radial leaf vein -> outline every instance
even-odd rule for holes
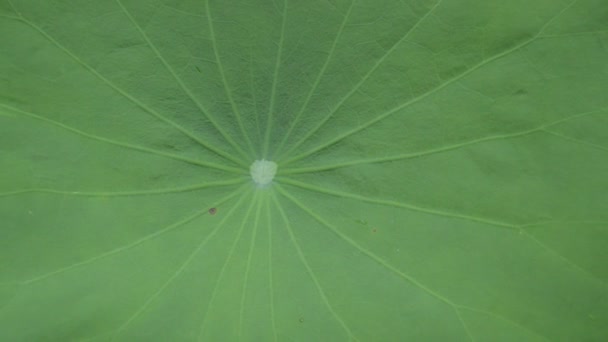
[[[262,201],[258,199],[253,225],[253,232],[251,237],[247,259],[246,267],[244,275],[241,299],[240,304],[238,328],[238,339],[242,339],[242,333],[245,307],[246,301],[246,297],[250,271],[251,271],[251,268],[257,235],[261,213]]]
[[[103,259],[129,250],[150,240],[158,237],[166,233],[184,225],[192,221],[202,215],[208,212],[206,208],[184,218],[153,233],[136,240],[130,243],[108,251],[87,259],[53,271],[21,282],[22,285],[29,285],[66,272],[95,262]],[[216,202],[216,206],[226,202],[240,193],[243,187],[242,187],[221,199]]]
[[[212,44],[216,60],[218,65],[218,69],[224,86],[225,91],[238,124],[242,134],[246,141],[250,150],[251,156],[252,158],[256,158],[256,154],[253,147],[253,143],[251,140],[249,135],[246,131],[242,120],[242,116],[235,102],[227,81],[222,61],[219,54],[219,47],[218,47],[216,35],[213,23],[213,19],[211,14],[211,10],[209,4],[209,0],[206,0],[205,3],[208,24],[210,32]]]
[[[258,106],[258,99],[256,93],[255,84],[256,84],[253,70],[254,68],[254,57],[253,48],[251,45],[249,48],[249,60],[248,67],[249,85],[249,89],[252,99],[252,104],[251,109],[254,116],[255,126],[256,131],[258,140],[262,137],[262,130],[260,126],[260,122]]]
[[[564,140],[570,141],[583,145],[596,149],[608,152],[608,147],[602,146],[598,144],[593,143],[579,139],[571,137],[561,133],[544,129],[545,130],[541,130],[546,133]]]
[[[542,26],[536,34],[514,46],[485,59],[474,65],[470,68],[439,84],[425,92],[398,105],[391,109],[356,127],[336,136],[336,137],[311,149],[283,162],[283,166],[307,157],[317,152],[335,144],[360,131],[368,128],[377,123],[402,110],[436,93],[450,85],[491,63],[519,50],[533,42],[539,38],[544,30],[559,16],[568,8],[574,4],[573,2],[557,14],[550,20]],[[301,139],[301,142],[290,149],[289,154],[305,141]]]
[[[331,170],[356,165],[381,163],[422,157],[457,149],[485,142],[497,140],[514,138],[529,135],[534,133],[543,132],[556,135],[559,135],[545,129],[568,121],[607,110],[608,108],[604,107],[599,109],[576,114],[540,125],[534,128],[518,132],[488,136],[458,143],[417,152],[407,153],[390,156],[347,161],[330,165],[325,165],[302,168],[281,168],[279,175],[298,174]],[[590,145],[596,148],[607,150],[601,146],[573,139],[569,139],[582,143]],[[562,136],[563,138],[568,139],[568,137]]]
[[[458,305],[444,296],[397,268],[379,256],[359,244],[354,240],[341,232],[333,225],[321,217],[293,196],[280,185],[276,184],[278,192],[320,223],[331,230],[337,236],[360,252],[376,262],[383,267],[402,278],[411,284],[417,287],[431,296],[442,302],[455,310],[456,316],[460,315],[457,309]],[[460,317],[457,318],[461,321]]]
[[[139,196],[160,195],[174,193],[189,192],[209,188],[214,188],[245,183],[246,178],[236,178],[231,180],[211,182],[172,188],[161,189],[143,190],[125,191],[103,192],[79,191],[72,191],[42,188],[23,189],[0,193],[0,197],[14,196],[19,195],[33,193],[43,193],[70,196],[95,197],[122,197]]]
[[[169,286],[171,284],[177,279],[190,264],[203,247],[219,230],[224,224],[228,218],[232,216],[236,208],[239,207],[243,200],[244,196],[239,199],[239,200],[226,214],[213,230],[200,241],[195,248],[184,261],[167,280],[164,284],[160,286],[158,290],[156,291],[115,331],[112,339],[114,339],[120,335],[131,323],[145,311],[147,307],[159,297]]]
[[[547,251],[566,264],[576,270],[582,273],[587,277],[602,284],[603,287],[608,287],[608,283],[602,279],[598,276],[592,273],[575,262],[563,255],[540,240],[522,226],[520,226],[521,232],[523,234],[529,239],[543,249]]]
[[[312,129],[302,138],[291,147],[284,155],[289,155],[296,149],[305,142],[322,127],[324,126],[337,111],[352,95],[356,93],[359,89],[380,66],[382,65],[389,55],[391,55],[402,42],[407,40],[411,33],[415,31],[417,27],[429,17],[435,10],[438,7],[442,0],[438,0],[433,7],[432,7],[413,25],[408,29],[402,37],[398,40],[378,59],[374,65],[350,91],[344,96],[341,99],[317,125]]]
[[[197,106],[203,114],[213,125],[229,144],[233,146],[235,150],[243,156],[246,160],[250,159],[247,155],[235,141],[230,136],[217,122],[208,112],[201,102],[197,99],[189,88],[185,85],[183,81],[176,73],[150,39],[147,34],[130,13],[120,0],[115,0],[123,12],[140,34],[146,43],[155,54],[180,87]],[[214,152],[218,153],[219,149],[213,147]],[[205,143],[205,147],[209,148],[209,144]],[[233,156],[228,159],[235,161]],[[197,137],[197,141],[201,140]]]
[[[438,216],[447,217],[465,220],[509,229],[515,230],[519,227],[513,224],[474,216],[447,212],[435,209],[426,208],[392,200],[377,199],[369,196],[364,196],[342,191],[330,189],[327,187],[318,186],[303,182],[281,177],[277,181],[282,184],[287,184],[311,191],[338,197],[354,199],[370,203],[407,209],[414,211]]]
[[[263,154],[263,158],[269,158],[268,154],[272,127],[272,123],[274,118],[276,103],[276,97],[277,87],[279,76],[279,72],[283,47],[286,24],[287,9],[288,1],[284,0],[283,8],[282,13],[282,20],[280,33],[280,37],[277,50],[277,55],[274,70],[274,74],[272,84],[270,103],[264,139]]]
[[[294,234],[290,221],[280,203],[277,199],[275,194],[273,192],[272,197],[273,201],[281,216],[285,224],[287,232],[299,258],[311,279],[313,281],[322,301],[335,319],[346,332],[350,339],[357,340],[353,333],[344,320],[335,310],[331,304],[320,282],[307,260]]]
[[[87,70],[97,78],[106,84],[115,91],[154,117],[181,132],[186,136],[200,144],[202,146],[227,159],[232,161],[237,164],[243,166],[248,166],[245,162],[237,158],[235,158],[228,153],[213,146],[204,141],[177,123],[162,115],[117,86],[108,79],[103,76],[92,67],[75,55],[51,36],[47,32],[24,17],[21,17],[17,19],[31,27],[71,58],[77,63]]]
[[[452,307],[454,308],[453,309],[466,334],[472,342],[476,341],[475,340],[462,315],[458,306],[456,305]]]
[[[231,246],[228,254],[221,268],[220,272],[216,278],[216,281],[213,287],[210,298],[202,318],[198,336],[198,341],[203,341],[202,337],[207,323],[207,318],[216,298],[218,287],[226,271],[228,264],[232,258],[237,246],[237,245],[241,238],[245,227],[249,221],[254,205],[259,199],[259,193],[257,190],[253,195],[253,197],[243,218],[238,232]],[[252,190],[250,190],[244,197],[248,197]]]
[[[266,210],[267,222],[268,244],[269,248],[268,253],[268,264],[269,284],[268,291],[269,289],[270,309],[270,316],[273,334],[274,341],[278,341],[278,332],[276,324],[275,304],[274,297],[273,265],[273,257],[272,250],[273,246],[272,231],[272,217],[270,208],[270,204],[266,200]]]
[[[352,0],[335,37],[327,57],[307,95],[303,104],[293,120],[283,138],[276,149],[275,153],[280,156],[284,145],[290,138],[293,130],[299,121],[301,116],[307,107],[323,76],[328,66],[331,61],[337,45],[350,16],[356,0]],[[279,161],[280,157],[278,157]]]
[[[511,325],[515,326],[523,330],[527,331],[536,336],[546,341],[550,341],[547,337],[543,336],[527,327],[511,319],[495,313],[489,311],[462,305],[458,305],[459,310],[467,310],[487,315],[500,320],[506,322]]]
[[[17,16],[22,17],[22,14],[20,12],[12,2],[12,0],[7,0],[7,1],[9,5],[13,10]]]
[[[39,120],[79,135],[86,138],[95,140],[114,145],[128,149],[134,150],[168,158],[192,164],[229,172],[239,174],[243,174],[243,169],[214,163],[206,162],[181,156],[141,146],[131,144],[91,134],[51,119],[39,115],[2,104],[0,106],[17,113],[34,119]]]

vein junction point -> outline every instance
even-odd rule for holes
[[[250,167],[250,173],[253,180],[258,186],[265,186],[271,183],[277,171],[277,165],[275,162],[269,161],[263,159],[254,161]]]

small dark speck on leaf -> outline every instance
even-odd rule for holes
[[[217,212],[217,208],[210,208],[208,212],[209,212],[210,215],[215,215]]]
[[[195,65],[196,70],[200,73],[202,73],[200,69],[196,66]]]
[[[300,323],[303,323],[304,321],[303,317],[300,317],[299,320]]]

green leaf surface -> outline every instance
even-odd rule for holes
[[[608,341],[608,26],[608,3],[603,0],[309,0],[114,0],[0,0],[0,341]],[[278,166],[275,180],[265,185],[272,163],[257,169],[258,185],[249,174],[255,160],[273,161]]]

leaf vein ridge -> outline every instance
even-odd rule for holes
[[[422,16],[420,18],[412,27],[408,29],[402,37],[398,40],[378,59],[374,65],[352,89],[344,96],[340,100],[330,111],[328,115],[326,116],[312,129],[301,139],[292,146],[285,154],[286,156],[296,149],[306,141],[323,126],[327,123],[327,122],[335,113],[352,95],[358,91],[358,90],[386,59],[402,42],[406,40],[413,31],[427,18],[432,14],[442,1],[443,0],[438,0],[433,7]],[[292,160],[291,158],[288,163]]]
[[[483,59],[478,63],[474,65],[470,68],[421,94],[408,100],[403,103],[392,108],[385,112],[378,115],[372,119],[365,123],[338,135],[334,138],[294,157],[285,161],[283,164],[289,164],[302,159],[310,155],[326,148],[360,131],[370,127],[378,122],[383,120],[399,111],[408,107],[436,93],[444,88],[476,71],[484,66],[519,50],[523,48],[536,40],[541,36],[543,31],[558,17],[576,2],[575,0],[543,25],[536,34],[514,46],[492,56]],[[297,144],[289,151],[291,152],[301,144]]]
[[[341,316],[336,312],[324,291],[323,287],[308,262],[301,247],[296,238],[288,218],[282,206],[276,197],[276,196],[273,192],[272,197],[273,201],[281,216],[285,224],[285,227],[292,243],[296,250],[298,257],[304,266],[309,276],[313,282],[320,297],[322,302],[323,302],[334,318],[346,332],[351,339],[357,340],[352,331]]]
[[[185,260],[167,280],[160,286],[158,290],[153,293],[126,321],[121,324],[119,328],[114,331],[113,340],[123,331],[138,317],[145,311],[148,306],[162,294],[162,292],[166,290],[183,272],[188,267],[195,257],[207,243],[219,230],[227,220],[234,212],[242,200],[242,197],[237,204],[229,210],[226,214],[213,230],[203,238]]]
[[[134,18],[123,4],[121,0],[116,0],[116,2],[127,17],[142,37],[148,46],[154,53],[161,62],[165,68],[173,77],[180,87],[195,104],[199,109],[212,124],[228,143],[234,147],[236,151],[242,155],[246,160],[248,156],[232,138],[225,131],[208,112],[208,111],[185,84],[181,78],[176,73],[150,39],[147,34]],[[209,148],[210,144],[205,143],[205,147]],[[232,156],[230,159],[236,162]],[[201,139],[197,137],[197,142]]]
[[[219,53],[215,31],[211,14],[211,11],[208,0],[206,0],[205,3],[207,18],[209,28],[211,36],[211,40],[220,75],[224,86],[225,91],[234,114],[237,119],[237,122],[242,133],[249,147],[252,157],[255,157],[255,153],[252,142],[249,135],[246,131],[242,119],[241,114],[233,98],[232,93],[229,88],[224,69],[222,61],[219,55]]]
[[[209,188],[234,185],[245,182],[245,178],[237,178],[229,180],[203,183],[173,188],[160,189],[144,190],[105,192],[81,191],[75,191],[61,190],[46,188],[39,188],[23,189],[0,193],[0,197],[12,196],[31,193],[43,193],[72,196],[95,197],[122,197],[137,196],[160,195],[174,193],[187,192]]]
[[[519,227],[513,224],[474,216],[447,212],[436,209],[431,209],[392,200],[386,200],[373,198],[368,196],[364,196],[342,191],[330,189],[326,187],[322,187],[286,178],[280,178],[278,182],[294,186],[307,190],[334,196],[358,200],[370,203],[401,208],[414,211],[437,216],[453,218],[505,228],[515,230]]]
[[[196,165],[202,166],[234,173],[243,174],[243,170],[242,169],[220,164],[205,162],[169,153],[163,152],[158,150],[119,141],[91,134],[52,119],[47,118],[39,115],[9,106],[0,103],[0,106],[19,114],[38,120],[42,121],[55,126],[79,135],[86,138],[95,140],[118,146],[129,149],[156,155]]]
[[[238,232],[236,235],[229,252],[225,259],[223,264],[218,275],[209,299],[206,310],[201,319],[201,323],[199,329],[198,340],[202,342],[202,338],[207,322],[207,318],[211,309],[216,298],[218,287],[226,271],[229,262],[232,258],[238,243],[240,240],[245,227],[247,222],[247,218],[250,217],[255,202],[257,202],[260,193],[256,191],[253,195],[253,198],[247,209]],[[243,195],[241,199],[243,199],[249,196],[253,190],[250,189],[247,194]]]
[[[181,132],[186,136],[213,152],[241,166],[248,166],[242,160],[235,158],[228,153],[215,147],[201,139],[177,123],[154,110],[142,102],[138,100],[126,91],[119,87],[96,71],[93,67],[86,63],[61,44],[40,27],[24,17],[21,17],[16,19],[26,24],[38,32],[45,38],[77,63],[87,70],[97,78],[107,85],[112,89],[154,117]]]
[[[289,139],[293,130],[295,127],[301,116],[307,107],[309,102],[317,88],[333,56],[335,49],[349,18],[352,12],[352,9],[356,0],[352,0],[346,14],[345,14],[342,22],[333,42],[328,55],[313,84],[302,106],[291,123],[287,131],[284,135],[276,150],[277,155],[279,155],[278,160],[282,158],[281,151],[284,145]]]
[[[21,282],[22,285],[27,285],[41,281],[46,279],[69,271],[76,268],[84,266],[131,249],[147,241],[160,236],[168,232],[186,224],[197,218],[207,212],[207,208],[196,212],[195,213],[184,218],[155,232],[138,239],[130,243],[89,258],[84,260],[35,277]],[[217,205],[218,205],[227,201],[238,194],[240,189],[239,189],[217,201]]]
[[[381,163],[422,157],[457,149],[489,141],[514,138],[529,135],[534,133],[543,132],[551,134],[558,135],[552,131],[548,131],[547,128],[578,118],[597,113],[608,109],[607,107],[579,113],[543,124],[536,127],[518,132],[503,134],[493,135],[444,146],[421,151],[383,157],[361,159],[343,162],[336,164],[323,166],[302,168],[285,168],[279,171],[282,175],[305,173],[322,171],[336,169],[355,165]],[[606,150],[608,151],[608,148],[563,136],[559,135],[566,139],[573,140],[580,143],[588,144],[594,147]]]
[[[282,13],[282,21],[281,25],[280,38],[277,51],[277,55],[274,69],[274,73],[271,93],[270,104],[267,121],[264,139],[263,154],[262,152],[263,158],[269,157],[268,154],[272,125],[272,121],[274,117],[275,106],[276,102],[276,93],[277,89],[278,77],[282,55],[282,53],[284,42],[284,37],[286,29],[286,24],[287,8],[288,0],[284,0],[284,3]]]
[[[278,192],[320,223],[331,230],[335,234],[344,241],[383,267],[392,272],[437,300],[447,305],[453,309],[458,319],[461,319],[460,314],[457,309],[458,305],[438,292],[430,288],[411,276],[392,265],[388,262],[374,253],[365,248],[349,237],[340,232],[337,228],[322,218],[302,203],[279,185],[277,185]],[[465,330],[467,330],[465,325]]]

